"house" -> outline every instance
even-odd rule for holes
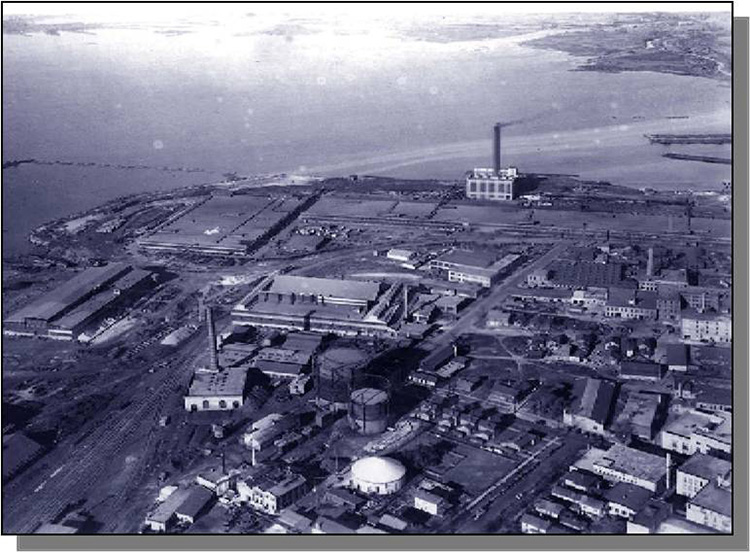
[[[145,524],[148,529],[154,532],[166,532],[170,530],[176,521],[176,510],[186,498],[189,494],[189,489],[178,489],[173,492],[151,512],[147,516],[145,520]]]
[[[511,326],[512,313],[498,309],[491,309],[488,313],[486,319],[486,326],[489,328],[504,328]]]
[[[486,400],[497,407],[499,411],[505,413],[515,413],[520,403],[522,395],[521,391],[512,387],[496,382]]]
[[[661,500],[651,499],[632,519],[628,519],[627,524],[627,534],[652,534],[657,533],[658,529],[661,525],[672,513],[672,508],[671,504]]]
[[[386,258],[402,263],[409,263],[417,254],[413,251],[402,249],[393,248],[388,250],[386,254]]]
[[[298,376],[289,383],[289,390],[290,394],[295,395],[303,395],[311,389],[313,384],[311,375],[308,374],[304,375]]]
[[[365,499],[344,488],[332,488],[327,491],[325,497],[325,501],[337,506],[341,506],[351,511],[357,511],[366,501]]]
[[[535,269],[528,274],[526,280],[527,286],[532,287],[546,287],[551,285],[551,279],[552,273],[547,269]]]
[[[592,474],[579,471],[570,471],[563,476],[562,481],[566,486],[581,492],[588,493],[599,488],[600,482],[600,478]]]
[[[541,499],[534,504],[534,508],[537,513],[548,518],[558,519],[561,513],[565,508],[562,504],[546,499]]]
[[[215,497],[214,493],[202,486],[196,485],[191,488],[188,495],[175,510],[175,516],[180,523],[193,524],[202,515],[206,512],[213,501]]]
[[[400,532],[402,532],[407,529],[408,523],[404,520],[391,514],[386,513],[381,516],[378,521],[378,525],[385,527],[389,530],[394,530]]]
[[[314,534],[355,534],[356,529],[329,517],[320,515],[312,526],[311,531]]]
[[[529,513],[525,513],[521,518],[521,532],[528,534],[545,534],[549,532],[553,524],[553,522],[536,515]]]
[[[686,372],[689,365],[689,346],[684,344],[670,344],[666,346],[666,362],[670,371],[675,371]]]
[[[313,520],[306,516],[301,514],[292,508],[286,508],[280,512],[278,519],[278,523],[285,527],[293,533],[309,533],[313,523]]]
[[[653,495],[651,491],[640,486],[623,482],[618,482],[610,489],[605,492],[605,498],[607,502],[608,511],[609,515],[623,517],[627,519],[632,519],[642,510],[643,510]]]
[[[229,473],[221,465],[214,466],[200,473],[196,477],[196,483],[208,489],[218,496],[224,494],[229,490],[235,488],[236,480],[236,473]]]
[[[635,361],[625,361],[620,364],[619,375],[620,379],[643,381],[657,382],[661,380],[664,374],[664,369],[663,365],[651,362]]]
[[[463,356],[457,356],[452,358],[449,362],[438,369],[436,373],[442,378],[449,378],[456,373],[464,369],[469,364],[469,359]]]
[[[438,384],[439,378],[436,374],[427,372],[421,370],[417,370],[409,374],[408,381],[417,385],[429,388],[433,388]]]
[[[414,508],[428,513],[434,516],[442,515],[445,508],[445,500],[444,498],[424,489],[419,489],[415,492],[414,503]]]

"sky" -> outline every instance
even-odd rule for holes
[[[177,14],[183,19],[202,18],[217,19],[243,17],[250,11],[259,15],[278,15],[286,12],[297,17],[313,16],[320,17],[328,14],[359,19],[381,16],[385,13],[381,4],[321,3],[295,3],[293,7],[288,4],[209,4],[155,3],[131,4],[80,2],[42,3],[6,3],[2,9],[6,16],[19,14],[55,16],[84,21],[112,22],[155,21],[173,20]],[[413,3],[389,4],[387,13],[409,19],[436,16],[500,16],[510,14],[528,14],[632,12],[718,12],[731,10],[730,2],[698,3],[660,2],[642,3],[610,3],[588,2],[575,3],[535,2],[522,2],[498,4],[465,2],[443,3]]]

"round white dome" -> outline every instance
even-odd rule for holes
[[[378,485],[382,485],[402,480],[406,472],[405,468],[401,463],[394,459],[386,457],[366,457],[356,461],[352,466],[351,470],[353,479],[360,482]]]

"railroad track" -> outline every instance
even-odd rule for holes
[[[164,375],[149,393],[126,409],[110,412],[98,428],[76,447],[67,447],[75,459],[66,464],[51,477],[47,477],[34,489],[5,489],[6,510],[5,528],[8,532],[24,534],[33,532],[43,523],[51,521],[67,506],[87,497],[87,492],[96,485],[112,466],[111,461],[128,446],[139,429],[143,429],[145,420],[156,416],[169,396],[183,387],[182,363],[176,363],[175,367]],[[75,454],[75,451],[84,449],[83,453]]]

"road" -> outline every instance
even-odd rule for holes
[[[554,246],[547,252],[518,270],[509,277],[493,287],[488,295],[475,301],[466,308],[458,321],[446,328],[445,332],[436,335],[425,341],[450,341],[472,329],[481,318],[489,310],[487,306],[493,306],[501,303],[520,282],[525,281],[528,274],[537,269],[542,268],[558,257],[568,246],[567,241]]]

